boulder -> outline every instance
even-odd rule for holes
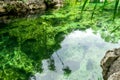
[[[114,78],[117,75],[117,76],[120,75],[120,74],[117,73],[120,73],[119,71],[120,71],[120,48],[117,49],[109,50],[106,53],[102,60],[101,60],[101,67],[102,67],[103,71],[102,73],[103,74],[103,78],[104,80],[120,80],[120,78],[119,79]],[[112,77],[112,78],[111,77]],[[109,79],[108,79],[109,78]],[[111,78],[111,79],[110,79]]]
[[[28,0],[24,1],[16,0],[3,0],[1,1],[0,2],[0,16],[3,15],[8,15],[8,14],[12,15],[10,14],[15,15],[26,15],[24,14],[33,13],[31,14],[38,12],[42,12],[40,11],[44,12],[42,11],[47,9],[45,8],[58,8],[62,6],[63,6],[63,0]]]
[[[46,4],[48,8],[58,8],[63,7],[63,0],[44,0],[44,1]]]
[[[6,9],[4,7],[0,6],[0,13],[5,13],[6,11]]]
[[[5,6],[4,2],[2,1],[0,1],[0,16],[6,13],[6,10],[4,6]]]
[[[120,80],[120,71],[116,72],[111,75],[110,76],[108,79],[109,80]]]

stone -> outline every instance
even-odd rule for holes
[[[109,69],[108,76],[109,76],[118,71],[120,71],[120,57],[118,57],[112,64]]]
[[[110,76],[108,79],[109,80],[120,80],[120,71],[116,72],[111,75]]]
[[[58,8],[63,7],[63,0],[44,0],[48,8],[57,8],[60,9]]]
[[[4,1],[0,1],[0,16],[1,14],[2,16],[4,12],[5,14],[4,15],[9,15],[8,14],[12,15],[10,14],[15,15],[24,15],[30,13],[35,14],[37,12],[41,12],[39,11],[43,12],[43,10],[45,10],[50,7],[55,8],[59,8],[63,6],[63,0],[32,0],[22,1],[18,0],[20,1],[16,0],[2,0]]]
[[[2,14],[6,12],[6,9],[4,7],[5,5],[3,1],[0,1],[0,13]]]
[[[104,80],[108,80],[109,77],[115,73],[119,71],[120,71],[120,48],[117,49],[109,50],[108,50],[105,55],[101,61],[101,66],[103,70],[102,72],[103,78]],[[111,80],[111,79],[110,78],[110,80]],[[116,80],[117,80],[117,79],[116,78]]]
[[[5,13],[6,11],[6,9],[4,7],[0,6],[0,13]]]

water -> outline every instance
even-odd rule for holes
[[[6,18],[9,19],[9,17],[2,18],[0,24],[0,76],[0,80],[27,80],[31,76],[31,80],[99,80],[97,79],[102,80],[102,70],[100,66],[100,60],[102,59],[104,55],[107,50],[119,47],[120,43],[116,44],[108,42],[110,41],[113,42],[117,42],[120,38],[119,36],[120,32],[119,24],[119,20],[118,18],[115,25],[111,20],[107,20],[107,19],[104,13],[103,12],[103,16],[98,17],[98,15],[96,15],[95,21],[91,22],[91,19],[89,19],[91,16],[91,11],[87,14],[83,14],[83,19],[81,19],[80,10],[81,9],[71,8],[68,9],[66,8],[63,9],[54,11],[46,13],[46,14],[34,16],[27,16],[24,18],[13,19],[9,21],[8,19],[6,22]],[[95,32],[99,31],[99,33],[98,34],[94,34],[93,30]],[[35,77],[32,76],[35,72]],[[92,28],[93,29],[88,29],[88,28]],[[85,31],[80,31],[80,30],[84,30]],[[78,30],[75,29],[80,29]],[[109,41],[107,42],[104,41]]]
[[[92,29],[88,29],[84,31],[82,31],[76,30],[65,36],[65,38],[61,43],[61,48],[53,53],[50,59],[46,59],[42,60],[42,64],[43,72],[41,73],[36,73],[35,76],[36,79],[31,79],[34,80],[95,80],[102,79],[102,70],[100,66],[100,62],[104,55],[107,50],[115,48],[120,47],[120,43],[117,44],[106,42],[102,39],[100,34],[94,34]]]

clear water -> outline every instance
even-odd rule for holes
[[[71,34],[66,35],[65,39],[61,42],[61,48],[55,52],[53,54],[50,59],[48,59],[42,60],[42,64],[43,72],[41,73],[36,73],[35,76],[36,79],[34,79],[32,76],[31,80],[98,80],[102,80],[102,70],[100,66],[100,62],[104,55],[107,50],[115,48],[120,47],[120,43],[114,44],[115,43],[110,43],[106,42],[101,38],[100,34],[94,34],[92,30],[90,29],[85,30],[87,31],[81,31],[77,30],[70,33]]]
[[[100,13],[101,9],[94,14],[92,22],[91,19],[91,11],[94,7],[93,4],[89,6],[89,10],[84,12],[86,14],[81,14],[80,4],[76,5],[76,8],[73,4],[71,7],[67,4],[63,9],[51,11],[53,10],[51,10],[42,15],[33,15],[27,16],[24,18],[19,18],[14,20],[14,17],[9,19],[9,17],[5,17],[5,19],[1,18],[0,20],[0,80],[28,80],[29,77],[35,73],[35,77],[31,77],[31,80],[102,80],[102,70],[100,66],[100,62],[104,55],[107,50],[115,48],[120,47],[120,43],[117,44],[109,43],[109,41],[114,42],[116,42],[120,39],[119,34],[120,34],[120,30],[119,25],[120,19],[116,19],[113,25],[113,20],[110,20],[111,12],[110,13],[106,11],[104,13]],[[91,28],[90,27],[94,30],[100,32],[100,34],[94,34],[92,30],[87,28]],[[72,30],[77,30],[72,32],[71,33]],[[84,31],[78,31],[80,30],[86,30]],[[69,34],[64,37],[65,34]],[[43,72],[41,68],[41,66],[43,68]],[[75,29],[80,29],[78,30]],[[41,64],[42,61],[42,66]]]

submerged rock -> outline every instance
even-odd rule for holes
[[[115,49],[107,51],[104,57],[101,61],[101,66],[103,70],[103,72],[102,72],[104,80],[119,80],[120,78],[120,48],[116,49]]]

